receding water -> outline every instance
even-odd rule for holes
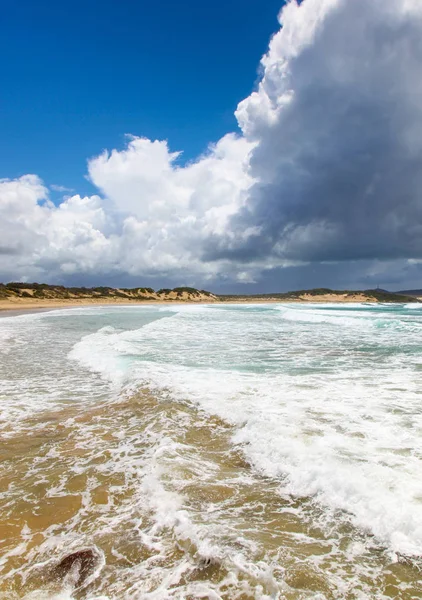
[[[422,309],[417,305],[266,305],[99,307],[57,311],[0,319],[1,452],[0,477],[0,599],[92,599],[311,599],[422,598],[422,532]],[[69,570],[65,557],[74,551],[95,551],[96,565],[86,574],[78,562]]]

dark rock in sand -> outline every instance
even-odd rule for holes
[[[55,579],[66,580],[76,588],[79,588],[86,584],[88,579],[97,569],[101,564],[103,560],[103,555],[95,548],[85,548],[74,552],[66,556],[56,565],[52,568],[52,575]]]

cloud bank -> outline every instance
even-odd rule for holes
[[[331,277],[338,281],[374,281],[379,277],[400,283],[400,272],[417,279],[422,258],[422,2],[415,0],[303,0],[300,5],[293,0],[280,12],[280,30],[271,40],[267,54],[261,60],[262,77],[256,90],[239,104],[236,112],[240,133],[226,135],[192,163],[180,167],[179,152],[170,151],[167,142],[129,136],[125,150],[102,153],[88,162],[88,175],[99,194],[88,197],[69,195],[57,206],[50,201],[48,188],[35,174],[0,182],[0,278],[67,281],[75,277],[100,277],[104,281],[121,276],[214,286],[275,280],[280,290],[296,279],[294,273],[324,273],[324,286]]]

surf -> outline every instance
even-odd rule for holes
[[[233,598],[329,598],[359,590],[364,597],[385,598],[393,588],[402,599],[420,594],[418,574],[422,544],[421,464],[419,391],[421,314],[405,306],[273,305],[140,307],[80,309],[0,320],[0,339],[14,339],[1,366],[4,462],[0,510],[5,523],[17,523],[4,531],[6,541],[0,567],[3,594],[53,594],[67,593],[82,598],[182,598],[187,596]],[[78,589],[82,564],[76,569],[67,557],[94,547],[104,558],[101,568],[83,589]],[[39,565],[55,576],[41,587]]]

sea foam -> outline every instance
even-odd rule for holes
[[[422,420],[420,412],[418,341],[415,336],[420,330],[422,322],[409,320],[407,308],[382,311],[361,305],[345,310],[328,310],[324,307],[267,306],[251,313],[250,308],[186,307],[172,309],[174,314],[134,330],[119,332],[103,329],[85,338],[75,346],[69,356],[108,378],[133,387],[143,385],[195,403],[203,409],[226,420],[237,428],[232,442],[241,446],[247,458],[257,471],[279,479],[283,493],[295,496],[310,496],[329,511],[344,511],[344,517],[371,534],[394,551],[416,555],[422,552],[422,486],[420,474]],[[388,325],[386,332],[378,333],[380,319]]]

